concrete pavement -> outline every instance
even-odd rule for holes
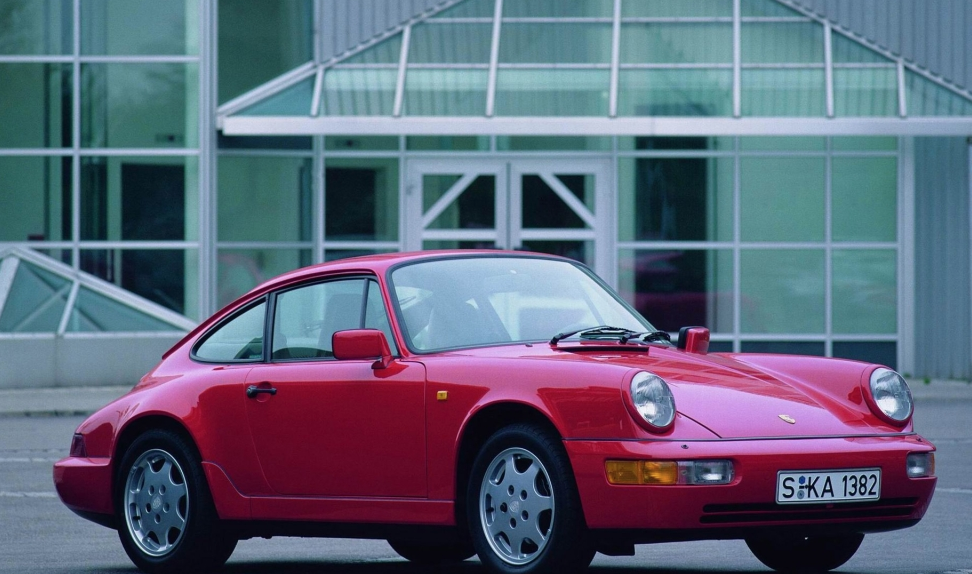
[[[87,415],[129,391],[131,387],[123,386],[109,387],[73,387],[0,390],[0,417],[23,416],[66,416]],[[920,380],[908,380],[917,403],[923,400],[972,400],[972,384],[962,381],[934,380],[927,384]]]

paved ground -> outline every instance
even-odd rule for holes
[[[130,573],[135,571],[122,550],[115,533],[76,517],[61,504],[52,490],[50,469],[53,462],[66,454],[72,433],[82,416],[50,416],[50,413],[84,412],[106,402],[126,389],[61,390],[26,393],[0,391],[0,450],[0,573]],[[914,385],[918,405],[915,427],[938,446],[939,487],[927,515],[919,525],[908,530],[869,536],[856,556],[840,571],[859,573],[933,574],[946,572],[972,574],[972,409],[972,386],[962,383]],[[416,574],[429,571],[400,560],[383,541],[277,539],[242,541],[225,570],[230,573],[269,573]],[[598,574],[630,572],[664,573],[767,572],[739,541],[716,541],[641,546],[632,558],[596,557],[591,573]],[[484,572],[475,559],[454,568],[433,571],[478,574]]]

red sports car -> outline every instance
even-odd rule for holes
[[[561,572],[587,567],[595,553],[631,555],[635,544],[679,540],[744,538],[757,558],[775,570],[830,570],[849,560],[866,534],[908,527],[922,519],[934,492],[934,446],[913,431],[911,391],[897,372],[878,365],[825,358],[744,354],[707,354],[708,330],[683,328],[674,346],[584,266],[563,258],[507,252],[431,252],[358,258],[301,269],[264,283],[206,321],[172,348],[131,392],[92,415],[76,431],[69,456],[54,465],[54,479],[60,497],[76,514],[117,530],[125,550],[138,567],[148,572],[179,572],[222,565],[241,538],[287,535],[386,539],[406,559],[426,563],[464,560],[476,554],[491,573]]]

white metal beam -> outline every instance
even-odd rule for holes
[[[493,25],[491,40],[490,57],[487,87],[487,94],[485,115],[489,117],[493,116],[495,105],[495,99],[497,72],[503,5],[503,0],[495,0],[494,10]]]

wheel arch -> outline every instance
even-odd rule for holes
[[[131,420],[122,428],[115,443],[112,453],[112,471],[111,500],[115,503],[115,491],[117,484],[119,468],[127,450],[139,436],[150,430],[163,430],[171,432],[182,437],[193,450],[197,458],[201,459],[199,448],[193,436],[182,422],[168,415],[156,414],[149,414]]]

